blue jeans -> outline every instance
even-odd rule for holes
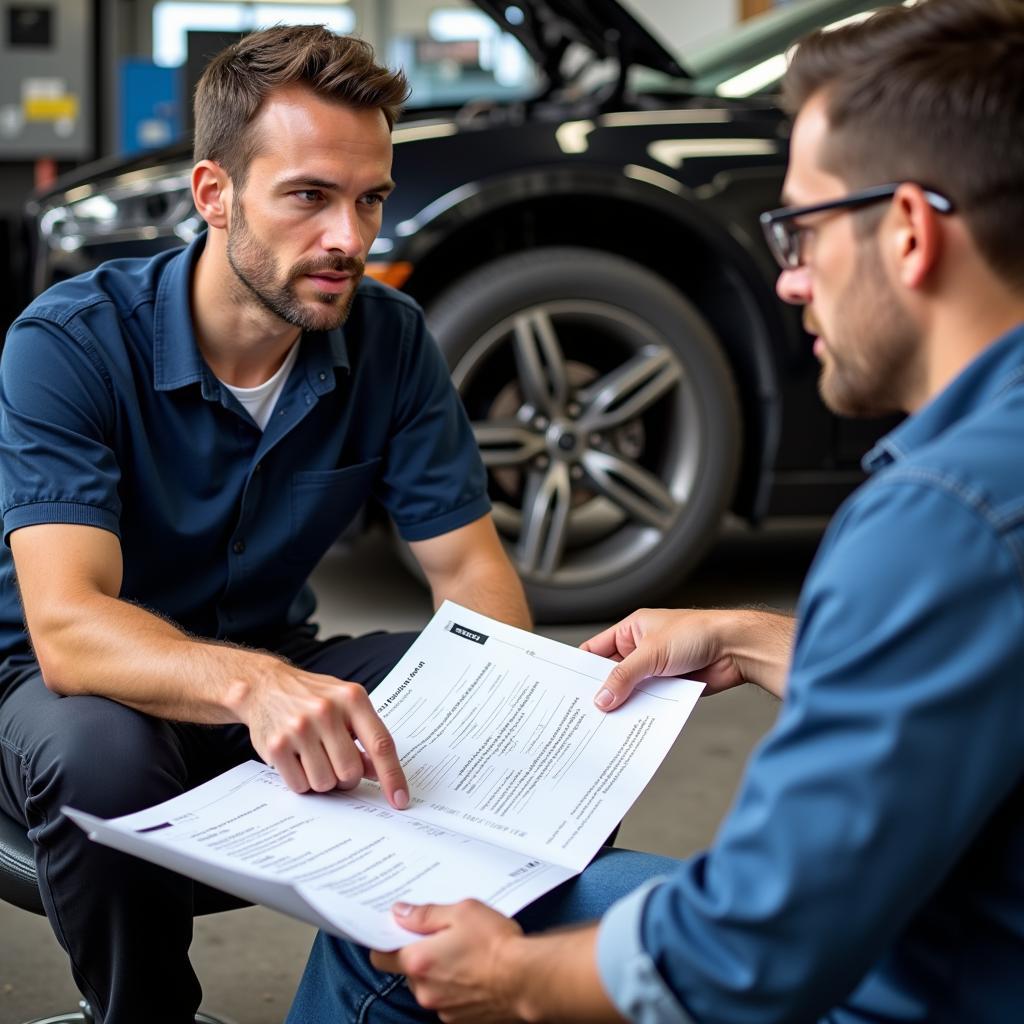
[[[402,976],[375,971],[364,948],[321,933],[317,936],[286,1024],[390,1024],[438,1021],[435,1014],[418,1007]],[[670,858],[605,847],[582,874],[566,882],[520,912],[515,918],[527,932],[597,920],[612,903],[635,889],[653,876],[671,873],[679,863]]]

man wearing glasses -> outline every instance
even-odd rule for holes
[[[777,724],[749,761],[736,801],[709,850],[682,862],[619,850],[606,851],[579,877],[530,907],[515,923],[477,904],[395,908],[398,921],[425,937],[394,954],[371,954],[321,935],[290,1020],[413,1020],[478,1021],[782,1022],[980,1024],[1024,1019],[1024,353],[1024,5],[1017,0],[925,0],[802,42],[784,85],[795,121],[783,209],[763,215],[766,237],[780,264],[779,296],[801,307],[821,367],[820,394],[840,415],[911,414],[864,459],[871,478],[836,514],[803,589],[796,620],[750,611],[640,611],[587,642],[587,649],[621,660],[594,700],[612,712],[642,678],[656,674],[696,674],[714,691],[752,681],[784,698]],[[523,935],[566,923],[576,929]]]

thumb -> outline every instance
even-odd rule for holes
[[[392,907],[392,911],[397,923],[408,930],[419,934],[431,934],[441,930],[449,924],[447,911],[451,908],[441,905],[427,904],[415,905],[397,901]]]
[[[602,688],[595,697],[595,705],[602,710],[609,711],[621,705],[630,695],[638,683],[654,674],[656,667],[654,654],[651,649],[641,646],[635,650],[611,670]]]

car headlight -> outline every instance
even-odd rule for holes
[[[191,241],[202,227],[202,222],[194,210],[188,170],[157,175],[147,172],[128,174],[103,184],[79,186],[45,203],[39,210],[38,224],[41,241],[51,249],[71,253],[91,243],[150,239],[173,235],[186,242]]]

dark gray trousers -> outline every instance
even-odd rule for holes
[[[57,938],[69,955],[74,980],[103,1024],[189,1024],[201,1000],[201,988],[187,956],[192,936],[193,883],[184,877],[94,843],[59,811],[66,804],[102,817],[119,816],[171,798],[256,755],[244,725],[204,726],[160,720],[100,697],[59,697],[46,689],[33,658],[19,654],[0,665],[0,808],[25,823],[34,845],[43,903]],[[319,642],[297,629],[274,648],[302,668],[357,682],[372,690],[407,649],[416,634],[379,634]]]

